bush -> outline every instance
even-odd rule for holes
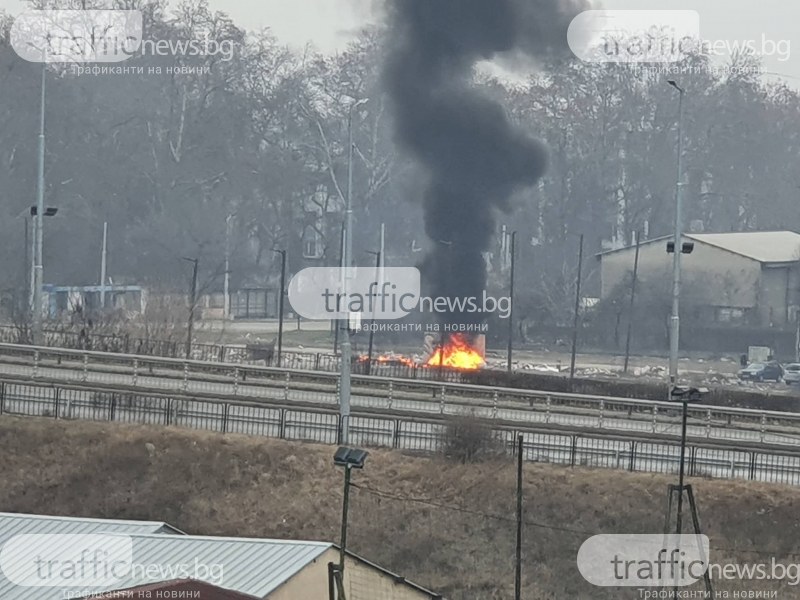
[[[443,446],[443,452],[447,458],[464,464],[473,463],[497,457],[504,453],[503,444],[489,424],[473,416],[474,415],[453,417],[447,424]]]

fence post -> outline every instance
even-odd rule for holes
[[[320,353],[316,353],[315,358],[315,365],[314,370],[317,370],[317,372],[320,368]]]
[[[38,372],[40,356],[38,350],[37,350],[35,351],[34,352],[34,361],[32,377],[34,379],[38,377]]]
[[[498,410],[498,392],[495,390],[493,394],[493,401],[492,418],[495,419],[497,418]]]
[[[60,402],[60,388],[55,386],[54,391],[54,418],[59,420]]]
[[[87,353],[83,353],[83,360],[81,380],[85,383],[88,379],[88,358],[89,358]]]
[[[712,413],[711,409],[710,408],[707,412],[706,425],[706,438],[710,438],[711,436]]]
[[[227,433],[228,420],[229,416],[229,403],[225,402],[223,406],[222,429],[223,434]]]
[[[631,445],[629,463],[629,471],[632,472],[635,470],[635,458],[636,452],[637,442],[633,441],[632,440]]]
[[[653,407],[652,415],[653,413],[652,428],[652,432],[655,433],[657,429],[658,407],[659,406],[655,405]]]
[[[279,411],[279,439],[285,439],[286,425],[286,417],[287,409],[281,408]]]
[[[388,384],[388,409],[392,410],[393,400],[393,382],[391,379]]]
[[[395,419],[394,422],[393,445],[392,444],[393,449],[399,449],[399,442],[401,434],[402,423],[399,419]]]
[[[132,386],[136,388],[138,381],[138,367],[139,363],[138,359],[134,359],[133,361],[133,365]]]
[[[751,480],[755,479],[756,464],[757,460],[757,454],[754,450],[750,454],[749,477],[750,481]]]
[[[185,393],[188,389],[189,377],[189,366],[188,362],[184,362],[184,376],[182,385],[182,389]]]
[[[570,458],[570,467],[574,467],[576,463],[577,443],[578,436],[573,434],[572,438]]]
[[[760,436],[760,440],[763,444],[765,438],[766,426],[766,414],[762,412],[761,421]]]
[[[285,375],[284,396],[284,401],[288,403],[289,399],[290,391],[290,379],[291,375],[289,371],[287,371]]]
[[[172,419],[172,404],[173,400],[172,398],[168,398],[165,404],[165,425],[171,425]]]
[[[109,421],[114,421],[116,412],[117,400],[117,394],[112,394],[109,409]]]
[[[4,412],[5,394],[5,390],[6,386],[5,382],[0,382],[0,414],[1,416]]]
[[[601,400],[599,404],[598,428],[601,429],[603,428],[604,412],[604,400]]]

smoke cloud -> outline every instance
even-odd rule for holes
[[[425,230],[434,247],[422,266],[425,280],[434,296],[479,297],[486,286],[486,271],[482,253],[489,248],[496,229],[497,212],[508,212],[513,191],[534,184],[546,171],[547,155],[544,145],[512,127],[502,106],[476,89],[472,84],[473,64],[502,53],[523,52],[537,59],[565,50],[568,23],[582,8],[582,3],[542,0],[389,0],[388,15],[391,34],[389,53],[384,69],[384,81],[393,105],[397,142],[426,169],[428,178],[424,201]],[[482,314],[451,315],[450,322],[467,323],[482,322]]]

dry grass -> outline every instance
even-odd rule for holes
[[[332,447],[173,429],[1,417],[0,428],[0,510],[64,515],[165,520],[191,533],[338,540],[341,504],[341,472],[331,465]],[[512,599],[513,595],[515,468],[508,460],[497,460],[467,465],[382,451],[373,451],[363,472],[355,472],[350,521],[350,549],[445,594],[451,600]],[[574,564],[577,550],[590,533],[634,532],[655,533],[662,528],[668,479],[660,476],[536,465],[525,465],[524,599],[639,598],[638,591],[596,589],[583,582]],[[739,548],[723,557],[752,562],[770,558],[744,552],[751,550],[773,551],[780,558],[798,550],[800,489],[693,479],[703,522],[714,547]],[[725,589],[780,589],[779,599],[800,597],[793,589],[738,583]],[[711,557],[720,561],[724,554],[718,551]]]

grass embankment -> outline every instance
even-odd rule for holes
[[[172,429],[5,417],[0,419],[0,510],[7,511],[98,517],[165,520],[192,534],[337,540],[339,534],[342,472],[331,465],[333,447]],[[454,600],[512,599],[513,595],[515,532],[515,466],[507,459],[468,465],[386,451],[372,451],[367,468],[354,474],[349,537],[350,549]],[[574,563],[578,548],[591,533],[657,533],[662,527],[668,477],[526,464],[524,474],[525,509],[523,599],[565,599],[640,598],[638,591],[594,589],[583,581]],[[712,553],[714,561],[767,562],[772,555],[787,562],[800,562],[790,553],[800,551],[798,516],[800,489],[735,482],[692,480],[700,507],[702,523],[715,548],[738,549]],[[717,590],[778,590],[781,600],[800,597],[796,589],[779,583],[718,583]]]

